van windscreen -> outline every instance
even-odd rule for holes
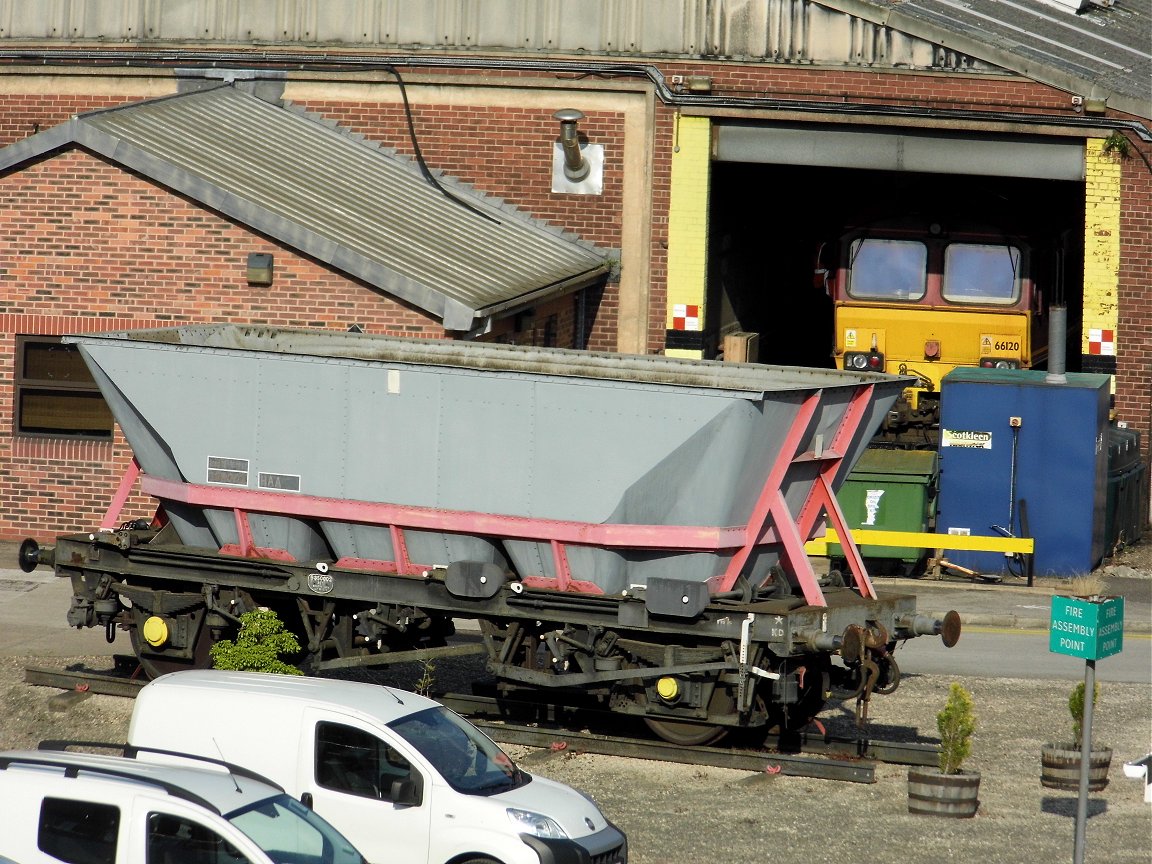
[[[452,787],[463,793],[481,795],[495,794],[524,785],[529,779],[497,745],[472,724],[447,708],[435,706],[392,722],[390,727],[420,752]]]

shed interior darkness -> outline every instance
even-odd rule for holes
[[[1084,183],[1066,181],[725,162],[712,162],[707,332],[714,338],[724,326],[760,334],[758,362],[831,368],[831,304],[813,276],[821,243],[834,243],[845,227],[900,217],[919,217],[946,225],[966,221],[997,225],[1009,235],[1028,237],[1053,269],[1040,285],[1048,298],[1062,295],[1068,309],[1067,371],[1080,372],[1084,233]]]

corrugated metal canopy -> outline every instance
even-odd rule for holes
[[[826,5],[973,55],[1017,73],[1088,98],[1106,100],[1109,106],[1143,118],[1152,117],[1152,4],[1145,0],[1116,0],[1111,6],[1078,0],[822,0]]]
[[[597,282],[609,268],[605,256],[595,248],[442,176],[436,178],[447,194],[423,177],[418,165],[300,111],[276,105],[227,84],[209,89],[79,115],[67,123],[0,150],[0,171],[70,144],[84,147],[412,304],[443,320],[446,330],[470,330],[485,318]]]

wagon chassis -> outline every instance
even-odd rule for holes
[[[206,664],[211,644],[236,634],[242,613],[258,607],[275,608],[305,646],[300,665],[309,672],[384,665],[463,652],[460,645],[448,645],[457,621],[471,620],[479,630],[488,670],[510,696],[522,689],[576,689],[606,702],[616,712],[642,716],[664,736],[695,744],[728,727],[769,727],[780,721],[800,726],[814,716],[829,693],[857,698],[857,716],[864,719],[871,693],[895,690],[900,672],[890,654],[898,640],[944,629],[941,622],[915,614],[915,597],[896,594],[865,598],[832,575],[822,587],[823,606],[815,606],[774,586],[736,598],[713,598],[692,618],[652,613],[642,590],[621,596],[578,594],[504,580],[498,589],[475,597],[477,580],[496,576],[490,566],[432,568],[417,576],[340,567],[329,564],[258,560],[176,545],[169,531],[126,526],[115,531],[59,537],[52,554],[58,576],[71,578],[74,598],[67,618],[72,627],[102,626],[111,642],[119,629],[128,631],[141,664],[150,675]],[[160,616],[166,624],[164,643],[155,646],[142,636],[147,620]],[[659,688],[666,681],[676,681],[674,695]],[[831,654],[840,655],[841,667],[828,662]]]

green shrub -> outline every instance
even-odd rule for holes
[[[241,627],[234,642],[230,640],[220,640],[211,647],[210,654],[215,669],[293,674],[303,674],[298,668],[280,659],[280,655],[299,653],[301,647],[295,635],[287,631],[275,612],[267,609],[257,609],[240,615]]]
[[[1085,702],[1085,682],[1080,682],[1073,688],[1068,701],[1068,707],[1072,717],[1073,727],[1073,739],[1077,747],[1083,747],[1083,721]],[[1099,696],[1099,684],[1095,683],[1092,703],[1093,707],[1097,704]]]
[[[949,695],[944,707],[937,715],[937,726],[941,739],[939,759],[939,768],[942,774],[959,774],[964,761],[971,754],[971,738],[977,725],[971,694],[960,684],[953,682],[950,687]]]

